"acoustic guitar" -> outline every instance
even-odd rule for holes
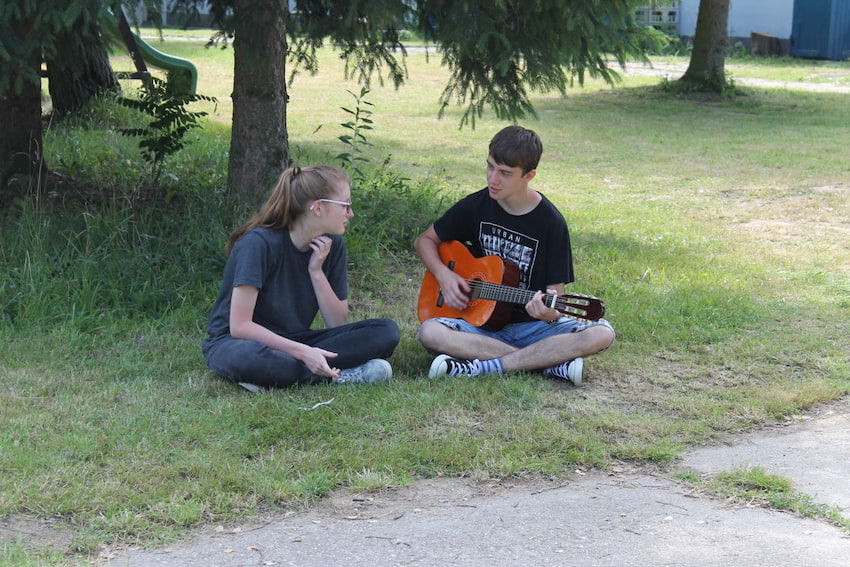
[[[435,317],[461,318],[476,326],[487,325],[492,328],[501,328],[509,321],[513,304],[526,305],[536,292],[515,287],[519,284],[519,267],[494,255],[475,258],[465,245],[458,241],[447,241],[440,244],[438,250],[442,262],[468,282],[471,289],[469,303],[462,309],[455,309],[445,302],[435,276],[426,270],[420,290],[417,309],[420,322]],[[542,299],[544,304],[568,316],[582,320],[595,321],[603,316],[605,309],[604,302],[594,296],[575,294],[545,294]]]

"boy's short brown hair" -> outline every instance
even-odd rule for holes
[[[512,167],[520,167],[524,174],[537,168],[543,151],[542,142],[539,137],[534,131],[516,125],[512,125],[504,128],[493,137],[489,146],[489,153],[495,162]]]

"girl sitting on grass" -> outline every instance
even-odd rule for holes
[[[400,339],[398,326],[390,319],[371,319],[348,324],[347,255],[342,235],[353,215],[350,186],[345,172],[335,167],[321,165],[287,169],[281,174],[268,199],[259,212],[232,233],[224,251],[229,255],[221,287],[209,318],[208,336],[202,347],[208,368],[254,393],[267,388],[321,382],[352,383],[370,383],[388,380],[393,372],[386,359],[392,354]],[[319,310],[326,325],[325,329],[311,330],[311,325]]]

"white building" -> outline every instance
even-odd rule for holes
[[[753,32],[771,35],[777,37],[787,54],[791,36],[794,6],[794,0],[731,0],[728,27],[729,36],[732,43],[740,41],[749,46],[750,37]],[[679,0],[679,35],[692,37],[695,33],[699,4],[699,0]]]
[[[730,10],[728,22],[728,31],[731,43],[741,42],[749,48],[752,32],[778,37],[784,54],[789,53],[795,0],[730,0]],[[700,0],[681,0],[667,4],[649,5],[640,9],[636,15],[639,22],[658,27],[669,33],[674,33],[684,37],[693,37],[695,33]]]

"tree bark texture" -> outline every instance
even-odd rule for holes
[[[47,63],[49,90],[52,99],[54,115],[61,118],[80,109],[92,98],[104,92],[120,93],[120,85],[110,64],[107,50],[95,30],[84,30],[79,22],[70,29],[57,35],[57,52],[48,58]]]
[[[728,48],[728,19],[730,4],[730,0],[700,0],[693,49],[688,69],[682,78],[684,82],[696,83],[709,90],[722,91],[726,84],[725,69],[725,59]]]
[[[19,92],[15,87],[17,70],[13,67],[0,61],[0,73],[9,73],[13,75],[6,90],[0,93],[0,166],[0,192],[4,189],[9,178],[15,174],[29,175],[35,180],[43,180],[46,170],[43,160],[43,147],[42,138],[40,84],[24,79]],[[16,32],[23,42],[32,26],[29,21],[16,22]],[[37,49],[30,57],[30,65],[33,70],[39,69],[41,55]]]
[[[287,0],[235,0],[235,18],[233,112],[232,131],[228,173],[228,192],[235,199],[250,206],[260,203],[268,194],[277,176],[288,164],[288,141],[286,123],[286,107],[287,99],[285,69]]]

